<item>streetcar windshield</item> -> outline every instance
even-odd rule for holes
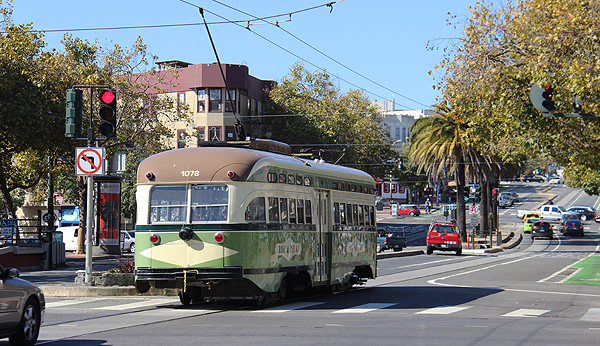
[[[156,186],[151,190],[150,215],[150,223],[161,222],[185,222],[187,219],[187,200],[186,185],[171,185],[169,186]]]
[[[228,189],[227,185],[193,185],[191,193],[192,221],[227,221],[228,209]]]

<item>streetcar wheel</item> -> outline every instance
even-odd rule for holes
[[[287,289],[286,279],[285,276],[282,280],[278,293],[278,299],[281,303],[282,302],[285,300]]]
[[[183,292],[183,290],[180,290],[178,296],[179,294],[180,301],[182,304],[183,305],[189,305],[192,303],[192,299],[191,294],[187,292]]]

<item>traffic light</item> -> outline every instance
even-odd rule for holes
[[[495,203],[495,205],[498,201],[498,191],[497,189],[493,189],[492,192],[492,203]]]
[[[479,203],[481,200],[481,187],[479,186],[478,185],[475,189],[475,194],[474,201],[475,203]]]
[[[543,88],[535,84],[530,88],[530,99],[534,107],[540,111],[544,113],[548,113],[556,110],[556,103],[552,100],[554,91],[551,86],[547,86]]]
[[[106,137],[116,137],[116,120],[117,116],[116,103],[116,90],[112,89],[103,89],[99,94],[100,103],[99,108],[100,123],[99,128],[100,134]]]
[[[464,186],[464,200],[467,201],[469,200],[470,191],[470,187],[466,186],[465,188]]]
[[[82,136],[82,105],[83,101],[82,90],[74,89],[67,89],[66,96],[66,108],[65,131],[65,136],[69,138],[76,138]]]

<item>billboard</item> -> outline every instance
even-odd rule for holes
[[[120,211],[120,194],[121,182],[97,182],[98,200],[97,208],[98,216],[97,220],[98,230],[95,245],[104,246],[119,246]]]

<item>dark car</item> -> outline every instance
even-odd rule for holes
[[[18,270],[14,268],[10,268],[6,269],[0,265],[0,338],[4,338],[8,337],[11,345],[23,345],[30,346],[36,343],[44,316],[45,300],[43,293],[40,289],[29,282],[18,278],[20,274]]]
[[[578,220],[566,220],[563,226],[562,224],[560,230],[564,235],[573,234],[583,236],[584,234],[584,228],[582,223]]]
[[[549,238],[551,241],[553,238],[553,228],[551,224],[549,222],[545,221],[537,221],[533,224],[531,234],[532,241],[535,238],[546,237],[544,238]]]
[[[595,219],[596,215],[594,209],[590,207],[580,206],[572,206],[566,211],[573,212],[579,214],[579,218],[583,221],[591,220]]]

